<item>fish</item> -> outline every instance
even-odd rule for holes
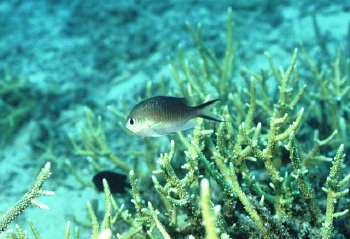
[[[127,176],[123,174],[117,173],[110,171],[102,171],[94,175],[94,176],[92,180],[95,186],[98,191],[102,192],[104,191],[103,182],[103,178],[104,180],[105,178],[108,183],[111,193],[124,193],[126,192],[125,188],[131,188],[130,184],[127,181]]]
[[[196,106],[191,106],[192,97],[186,97],[156,96],[142,101],[134,106],[127,118],[124,126],[130,131],[137,135],[147,137],[157,137],[193,128],[197,123],[192,119],[199,117],[217,122],[221,122],[223,121],[210,111],[216,104],[220,100],[216,99]]]

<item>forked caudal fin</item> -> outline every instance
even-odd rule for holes
[[[214,114],[210,111],[218,102],[220,100],[216,99],[214,100],[212,100],[197,106],[198,112],[199,113],[198,117],[204,118],[210,120],[216,121],[219,122],[223,122],[223,120]]]

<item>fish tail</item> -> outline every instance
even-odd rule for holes
[[[211,112],[210,111],[218,102],[219,101],[217,98],[216,100],[212,100],[197,106],[198,113],[198,117],[204,118],[206,119],[215,121],[219,122],[223,122],[223,120]]]

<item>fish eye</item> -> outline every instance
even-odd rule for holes
[[[133,118],[129,118],[128,122],[129,122],[130,125],[134,125],[135,123],[135,119]]]

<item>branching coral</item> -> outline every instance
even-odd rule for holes
[[[322,218],[321,216],[321,212],[316,202],[315,194],[314,190],[311,185],[308,181],[306,174],[307,174],[308,170],[302,166],[295,143],[294,135],[294,131],[290,135],[289,139],[289,143],[286,147],[287,149],[290,153],[290,159],[292,163],[293,168],[293,172],[292,176],[297,180],[298,186],[301,194],[304,198],[306,202],[313,219],[318,223],[320,223]]]
[[[201,25],[199,24],[196,32],[192,27],[188,21],[186,24],[194,40],[198,47],[199,60],[196,66],[192,65],[188,60],[184,55],[181,46],[178,50],[178,65],[174,62],[170,60],[168,65],[174,79],[177,83],[180,89],[181,95],[193,94],[197,96],[201,99],[205,99],[208,94],[213,93],[214,88],[217,95],[225,102],[231,94],[230,80],[232,79],[235,55],[234,28],[232,21],[232,10],[228,9],[227,26],[228,26],[227,33],[227,38],[226,51],[223,63],[220,63],[220,60],[216,58],[214,53],[205,46],[201,37]],[[206,87],[202,84],[204,83]]]
[[[108,159],[108,162],[110,162],[118,168],[121,172],[128,173],[131,167],[124,163],[123,160],[113,153],[109,147],[107,141],[106,136],[103,130],[102,125],[102,120],[100,116],[96,117],[90,109],[86,107],[85,110],[85,114],[87,123],[86,129],[82,127],[78,128],[80,135],[82,139],[82,146],[80,147],[74,138],[73,135],[69,135],[70,140],[76,152],[80,156],[84,156],[88,161],[93,168],[95,173],[103,170],[103,164],[98,160],[104,157]],[[69,160],[66,160],[66,164],[76,178],[79,182],[86,186],[93,187],[93,185],[90,180],[88,181],[83,179],[76,170]]]
[[[5,69],[0,75],[0,127],[1,134],[0,139],[0,146],[2,146],[6,140],[10,138],[14,130],[19,127],[19,126],[24,119],[27,118],[31,110],[34,106],[34,100],[29,98],[31,97],[28,94],[29,90],[24,80],[16,76],[7,69]]]
[[[87,123],[87,131],[82,128],[79,128],[80,133],[83,142],[84,148],[80,148],[77,144],[72,136],[69,137],[78,155],[83,156],[87,156],[90,160],[90,164],[94,165],[98,170],[102,170],[101,169],[97,161],[97,157],[106,157],[114,164],[124,172],[128,172],[131,168],[123,162],[124,161],[111,152],[106,141],[106,137],[103,131],[102,126],[102,120],[100,116],[96,117],[90,109],[86,107],[85,112]],[[96,127],[94,126],[96,123]]]
[[[207,93],[199,83],[204,79],[207,89],[215,95],[222,96],[224,121],[212,130],[207,130],[208,125],[200,119],[192,134],[186,136],[182,133],[178,133],[178,138],[171,141],[169,154],[161,154],[153,171],[152,180],[162,206],[143,194],[137,179],[144,180],[143,176],[136,174],[133,170],[129,173],[135,209],[134,220],[129,221],[130,229],[122,234],[118,234],[118,238],[129,238],[136,234],[151,238],[159,237],[170,238],[188,237],[201,238],[228,238],[237,236],[271,238],[293,238],[310,237],[323,231],[323,238],[331,238],[333,231],[333,218],[344,215],[347,210],[334,214],[334,199],[345,196],[348,190],[338,191],[339,187],[344,186],[349,176],[337,182],[342,153],[338,150],[327,184],[328,203],[325,210],[320,203],[320,188],[314,185],[314,178],[307,168],[315,164],[314,159],[329,160],[327,156],[322,155],[320,149],[337,143],[337,131],[344,130],[338,125],[333,127],[331,133],[327,133],[316,131],[313,148],[311,144],[300,146],[298,137],[310,140],[305,134],[305,125],[314,115],[310,113],[316,106],[315,102],[310,107],[304,102],[312,102],[306,91],[307,87],[299,78],[297,66],[298,50],[295,49],[290,63],[286,70],[275,67],[272,56],[266,51],[265,55],[271,68],[258,74],[246,69],[241,70],[242,78],[250,85],[249,90],[242,87],[228,87],[231,82],[235,50],[233,38],[233,26],[231,22],[231,12],[229,9],[228,17],[227,51],[223,61],[218,60],[212,52],[205,47],[200,34],[201,30],[200,25],[195,32],[189,24],[187,25],[198,47],[199,57],[198,68],[186,59],[180,47],[177,62],[169,60],[170,71],[179,86],[180,92],[208,100]],[[328,105],[337,95],[344,99],[347,88],[341,86],[348,79],[341,76],[339,65],[339,55],[334,64],[335,78],[332,90],[324,100]],[[277,96],[271,97],[269,91],[271,78],[275,82],[274,87],[279,90]],[[311,226],[302,230],[294,230],[306,223]],[[173,166],[182,157],[181,169]],[[321,74],[315,71],[319,83],[323,82]],[[269,175],[262,181],[257,178],[261,174]],[[110,108],[119,117],[123,117],[122,113]],[[308,63],[312,66],[312,61],[308,58]]]
[[[32,205],[38,207],[42,209],[48,210],[50,208],[36,200],[36,198],[42,195],[51,195],[55,193],[52,191],[47,191],[41,189],[44,183],[48,178],[51,174],[50,167],[50,163],[47,163],[38,175],[36,180],[33,184],[29,191],[25,194],[21,200],[19,201],[5,213],[6,214],[1,215],[0,222],[0,233],[5,232],[13,220],[18,217],[22,213],[23,213],[25,209]],[[21,228],[17,226],[17,230],[20,235],[22,234]]]
[[[346,177],[339,181],[338,176],[343,157],[344,151],[344,145],[340,145],[336,155],[334,158],[332,167],[331,167],[329,176],[327,178],[327,188],[324,187],[321,189],[327,193],[327,202],[326,215],[324,223],[323,222],[322,238],[330,238],[332,234],[333,226],[333,219],[345,215],[349,210],[349,209],[339,212],[334,212],[335,208],[334,206],[336,201],[340,198],[345,196],[349,192],[349,188],[341,191],[338,190],[342,187],[350,180],[350,172]]]
[[[224,121],[214,125],[199,119],[197,125],[189,135],[182,133],[171,135],[169,150],[164,154],[149,138],[145,141],[150,152],[129,153],[130,158],[148,161],[146,169],[128,165],[125,161],[115,155],[102,128],[102,119],[95,116],[90,109],[85,109],[87,129],[80,128],[81,145],[71,136],[71,142],[79,156],[90,157],[89,162],[97,170],[101,169],[101,159],[106,159],[122,171],[129,174],[131,189],[133,209],[118,204],[109,190],[108,183],[104,180],[105,209],[102,218],[88,202],[88,210],[92,223],[92,238],[110,238],[114,236],[120,239],[139,238],[289,238],[331,238],[342,233],[343,217],[348,211],[340,198],[348,198],[348,184],[350,174],[339,180],[343,173],[345,145],[349,132],[347,126],[349,122],[348,111],[348,60],[343,67],[339,51],[333,66],[334,77],[327,78],[313,66],[312,59],[303,51],[317,81],[306,86],[297,71],[298,49],[294,51],[290,64],[286,69],[275,67],[273,58],[268,52],[264,53],[271,68],[257,73],[244,69],[240,73],[249,87],[239,86],[232,80],[234,65],[235,47],[233,35],[232,12],[228,10],[227,50],[223,61],[218,60],[212,52],[206,48],[201,38],[201,27],[195,31],[187,24],[198,47],[199,62],[191,63],[179,49],[178,62],[169,60],[170,70],[182,94],[195,95],[209,101],[208,92],[221,96],[222,107],[216,110],[222,114]],[[314,159],[329,160],[335,146],[338,150],[333,159],[329,175],[323,183],[323,168],[328,164]],[[318,130],[313,134],[314,129],[307,124],[315,120],[327,127],[326,131]],[[321,87],[321,94],[305,91],[316,87]],[[152,178],[154,188],[150,188],[143,183]],[[124,114],[110,108],[120,119]],[[69,238],[70,226],[68,222],[65,238]],[[72,164],[68,164],[74,174],[78,174]],[[326,206],[322,205],[325,196],[322,190],[327,194]],[[276,93],[271,97],[269,88],[274,88]],[[158,160],[153,164],[155,152],[159,155]],[[329,114],[330,118],[323,119],[322,114]],[[123,223],[123,229],[118,228],[119,223]],[[199,83],[204,79],[206,87]],[[150,94],[150,83],[146,91]],[[77,176],[81,183],[86,182]],[[324,148],[331,149],[324,153]],[[336,217],[338,224],[333,223]]]
[[[314,112],[311,116],[311,120],[316,121],[318,125],[322,125],[319,130],[320,130],[322,134],[330,134],[336,130],[339,132],[335,137],[338,142],[345,142],[350,134],[349,124],[348,124],[350,112],[350,93],[349,95],[350,88],[349,84],[350,78],[350,59],[343,59],[341,49],[337,49],[337,55],[327,72],[319,70],[316,65],[305,50],[303,50],[306,61],[312,73],[312,79],[306,79],[316,83],[310,86],[310,93],[307,98],[307,100],[311,106],[309,111]],[[350,146],[346,145],[344,146],[347,148]]]

